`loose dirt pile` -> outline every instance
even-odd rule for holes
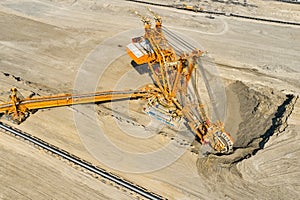
[[[237,104],[228,106],[236,108],[232,110],[228,110],[228,115],[226,125],[228,128],[225,130],[233,130],[233,132],[230,132],[235,141],[234,146],[235,151],[232,155],[218,156],[211,155],[206,158],[200,158],[198,164],[201,169],[201,161],[214,160],[223,164],[232,164],[237,162],[242,159],[255,154],[258,150],[263,148],[269,137],[279,130],[283,130],[286,126],[285,122],[287,117],[291,112],[291,106],[289,106],[295,98],[293,95],[287,95],[266,87],[250,87],[239,81],[230,84],[226,89],[226,92],[228,96],[228,99],[237,98],[235,101],[227,101],[231,104]],[[235,126],[238,124],[238,130],[234,130]],[[229,118],[232,121],[228,121]]]
[[[230,194],[230,198],[237,198],[242,194],[251,197],[259,195],[260,194],[254,194],[258,191],[253,184],[246,183],[243,179],[243,174],[237,169],[237,164],[246,159],[252,156],[255,156],[258,151],[264,148],[266,143],[272,135],[282,132],[287,126],[287,119],[292,111],[297,98],[292,95],[286,95],[282,93],[266,87],[249,86],[239,81],[237,81],[229,85],[226,89],[226,91],[229,100],[236,97],[235,101],[228,101],[229,103],[233,103],[237,105],[229,105],[229,107],[235,106],[237,109],[229,110],[228,117],[231,121],[227,121],[227,125],[228,129],[235,130],[234,124],[240,121],[237,131],[231,133],[235,139],[234,152],[230,155],[224,155],[220,156],[214,155],[209,155],[208,157],[200,156],[197,162],[198,171],[200,176],[201,176],[210,182],[214,182],[214,188],[221,187],[231,188],[233,190],[224,193]],[[260,187],[259,192],[263,191]],[[246,192],[245,188],[250,190]]]

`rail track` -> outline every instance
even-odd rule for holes
[[[137,194],[145,198],[153,200],[160,200],[165,198],[146,189],[140,186],[109,172],[104,169],[94,165],[74,155],[73,155],[66,151],[48,143],[38,138],[1,122],[0,123],[0,128],[3,132],[18,138],[19,139],[26,141],[38,147],[67,161],[88,171],[96,175],[100,176]]]
[[[300,26],[300,23],[298,22],[292,21],[288,21],[273,19],[257,17],[250,16],[237,14],[233,13],[230,13],[215,11],[206,10],[194,8],[193,9],[180,6],[176,5],[168,4],[164,4],[146,1],[136,0],[124,0],[126,1],[138,3],[143,4],[151,5],[156,6],[173,8],[183,10],[194,12],[204,13],[214,15],[221,15],[229,17],[241,18],[250,20],[254,20],[258,21],[274,23],[281,24],[285,24],[289,25]]]

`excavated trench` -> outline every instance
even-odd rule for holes
[[[284,131],[287,126],[287,120],[293,110],[297,97],[290,94],[287,95],[281,92],[266,87],[258,86],[249,86],[239,81],[236,82],[232,83],[226,88],[228,107],[228,115],[225,127],[228,130],[232,130],[231,134],[235,140],[233,153],[229,155],[223,155],[219,156],[215,155],[210,155],[206,157],[199,155],[197,164],[199,175],[209,179],[214,178],[221,178],[222,180],[221,172],[230,172],[231,175],[240,175],[235,165],[243,160],[255,155],[259,151],[264,148],[270,137],[278,134]]]

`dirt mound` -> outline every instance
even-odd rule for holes
[[[272,135],[282,132],[287,126],[286,122],[292,111],[297,98],[292,95],[287,95],[269,88],[263,87],[248,86],[241,82],[234,82],[227,87],[226,91],[228,98],[229,105],[228,110],[228,117],[231,121],[226,120],[228,129],[234,130],[236,125],[233,124],[239,122],[238,128],[236,132],[232,132],[233,137],[235,138],[234,151],[231,155],[224,155],[220,156],[214,155],[210,155],[206,157],[199,155],[197,162],[198,174],[205,179],[211,187],[212,191],[220,192],[222,194],[215,194],[235,199],[240,199],[241,195],[246,199],[252,199],[255,197],[264,197],[269,196],[278,197],[278,195],[282,195],[282,191],[277,191],[273,188],[262,185],[258,187],[256,183],[247,182],[243,177],[244,174],[240,171],[237,164],[251,156],[255,156],[258,151],[264,148],[266,143]],[[230,110],[235,105],[237,108]],[[234,101],[230,101],[233,97]],[[223,188],[221,191],[219,188]]]
[[[278,107],[283,104],[287,97],[283,94],[268,88],[250,88],[241,82],[235,82],[227,87],[227,91],[230,90],[237,95],[239,103],[239,108],[237,108],[241,117],[241,122],[237,133],[235,137],[235,148],[245,148],[251,146],[254,141],[259,138],[266,133],[268,129],[272,126],[273,119],[278,111]],[[231,121],[230,123],[235,123],[235,121]],[[228,111],[230,116],[232,114]]]
[[[206,171],[205,174],[207,174],[207,169],[211,168],[210,170],[216,170],[206,165],[209,163],[217,168],[221,166],[231,167],[233,165],[246,158],[256,154],[256,152],[263,148],[269,137],[273,135],[275,132],[283,130],[286,126],[285,122],[291,111],[290,105],[295,98],[293,95],[287,95],[269,88],[256,86],[252,86],[250,87],[239,81],[230,84],[226,89],[226,91],[228,98],[228,116],[226,122],[226,130],[234,130],[231,133],[235,141],[234,146],[234,152],[230,155],[225,155],[221,156],[211,155],[207,157],[200,157],[198,160],[199,173]],[[229,109],[234,107],[234,110]]]

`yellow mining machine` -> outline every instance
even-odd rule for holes
[[[191,101],[191,93],[195,93],[197,85],[193,76],[197,68],[202,68],[200,60],[204,52],[196,48],[189,46],[190,52],[180,51],[166,39],[165,34],[173,34],[168,30],[162,28],[162,19],[159,15],[148,9],[153,15],[156,24],[153,28],[149,18],[141,15],[137,12],[134,13],[139,16],[144,24],[145,34],[140,37],[133,38],[131,43],[126,48],[128,54],[137,65],[145,64],[154,84],[149,84],[138,90],[118,91],[109,91],[84,94],[65,94],[41,97],[23,98],[18,93],[16,88],[11,89],[10,101],[5,103],[0,103],[0,113],[2,113],[9,119],[18,124],[22,122],[29,116],[30,112],[40,109],[79,104],[100,102],[125,99],[145,99],[147,103],[143,108],[143,112],[151,116],[173,128],[177,128],[184,123],[192,131],[202,144],[207,144],[213,149],[213,153],[220,153],[225,154],[233,152],[233,141],[230,135],[224,129],[223,123],[219,121],[211,122],[205,110],[198,93],[195,99]],[[174,37],[183,44],[187,46],[181,38]],[[189,85],[191,85],[195,90],[190,92]]]

